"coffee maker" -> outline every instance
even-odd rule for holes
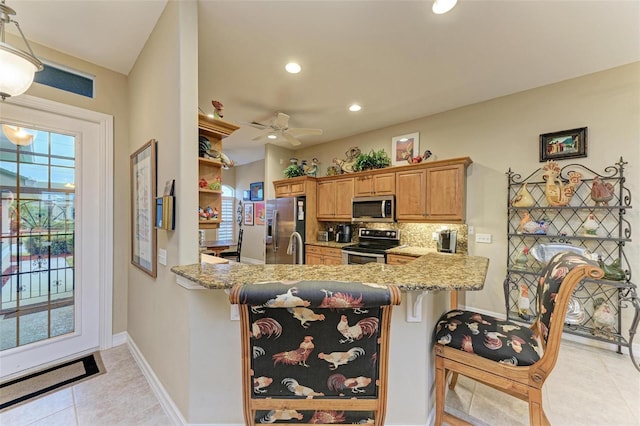
[[[342,225],[338,225],[336,229],[336,242],[343,243],[350,243],[352,238],[352,226],[349,224],[344,224]]]
[[[438,235],[438,240],[437,249],[439,252],[452,253],[456,253],[457,235],[457,231],[453,230],[441,230]]]

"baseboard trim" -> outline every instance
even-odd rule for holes
[[[133,340],[126,332],[126,342],[135,361],[144,375],[152,390],[158,399],[165,413],[169,418],[172,424],[177,425],[187,425],[186,421],[170,396],[161,383]]]

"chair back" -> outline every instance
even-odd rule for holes
[[[565,283],[564,281],[568,274],[578,266],[588,266],[595,268],[587,272],[587,275],[595,278],[602,275],[602,271],[598,269],[598,264],[594,261],[588,259],[578,254],[567,252],[563,252],[554,256],[544,268],[538,280],[537,298],[538,302],[537,324],[540,326],[539,331],[546,346],[549,339],[549,331],[552,325],[551,323],[553,318],[560,318],[560,327],[564,322],[564,318],[566,314],[568,300],[575,286],[578,282]],[[563,288],[561,294],[561,284],[571,288]],[[560,312],[556,312],[556,304]]]
[[[243,391],[245,423],[249,425],[264,423],[334,423],[362,423],[383,424],[386,400],[389,331],[391,306],[401,302],[400,291],[395,287],[339,282],[307,281],[303,282],[280,282],[238,285],[233,288],[230,295],[231,302],[240,304],[242,341]]]

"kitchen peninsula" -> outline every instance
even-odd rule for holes
[[[487,258],[462,254],[428,253],[404,265],[393,265],[374,263],[362,265],[284,265],[280,264],[252,265],[234,263],[219,265],[206,264],[202,263],[172,267],[172,272],[206,289],[228,289],[237,283],[285,281],[331,281],[362,282],[398,286],[401,290],[414,291],[464,290],[471,291],[483,289],[489,261]]]

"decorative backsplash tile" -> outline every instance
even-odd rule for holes
[[[432,239],[432,234],[443,229],[457,230],[457,253],[468,254],[468,226],[464,224],[416,223],[367,223],[366,225],[362,224],[353,224],[353,243],[357,242],[358,231],[359,227],[364,227],[376,229],[399,229],[401,232],[401,244],[409,246],[423,247],[437,249],[437,241]],[[337,223],[331,223],[325,222],[320,224],[321,228],[324,224],[324,229],[320,230],[327,230],[329,226],[336,227]]]

